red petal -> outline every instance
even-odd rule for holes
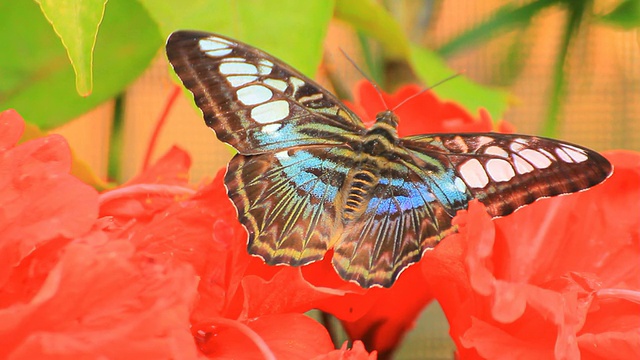
[[[377,352],[375,351],[368,353],[365,348],[364,344],[360,341],[355,340],[353,343],[352,349],[348,350],[346,341],[340,349],[334,350],[326,354],[317,357],[312,360],[373,360],[377,359]]]
[[[21,119],[15,114],[5,112],[2,116],[7,132],[5,136],[9,138],[0,152],[0,207],[2,211],[0,218],[0,229],[3,241],[0,245],[0,287],[4,282],[15,265],[37,247],[50,240],[59,237],[72,238],[87,232],[93,224],[97,215],[97,194],[95,190],[69,174],[71,159],[70,151],[66,142],[61,136],[53,135],[26,142],[15,147],[8,146],[22,130]]]
[[[156,213],[179,200],[194,195],[195,191],[187,187],[188,173],[190,162],[189,154],[174,146],[172,149],[144,172],[118,188],[101,194],[100,199],[100,217],[112,216],[122,223],[128,222],[134,218],[138,221],[147,221]]]
[[[473,359],[473,358],[502,360],[517,359],[527,360],[552,359],[554,358],[553,348],[545,348],[535,341],[528,341],[513,336],[508,332],[502,330],[498,327],[493,326],[479,319],[472,317],[472,325],[469,331],[467,331],[461,339],[462,345],[467,348],[474,348],[478,353],[463,351],[463,359]],[[540,336],[539,331],[528,334],[533,338]]]
[[[245,304],[241,318],[252,318],[268,314],[294,312],[298,312],[302,313],[317,307],[317,302],[329,298],[337,297],[345,295],[345,291],[328,288],[315,287],[304,279],[300,272],[300,268],[286,267],[277,267],[280,269],[271,280],[266,281],[259,277],[254,275],[247,276],[242,280],[242,284],[245,300]]]
[[[58,263],[48,274],[37,294],[27,302],[15,303],[0,310],[0,321],[3,325],[0,335],[0,358],[89,358],[99,354],[104,357],[124,359],[131,358],[196,357],[196,351],[189,330],[189,306],[195,295],[195,276],[189,267],[166,267],[135,256],[132,245],[124,241],[94,244],[94,237],[86,239],[87,243],[78,242],[67,246],[61,255]]]
[[[419,264],[410,267],[403,272],[397,282],[390,289],[370,289],[367,296],[374,300],[370,310],[360,318],[354,321],[342,321],[345,329],[351,338],[363,340],[369,348],[375,349],[384,357],[391,354],[407,331],[413,328],[415,320],[423,308],[431,302],[432,298],[430,289],[423,285],[425,281]]]
[[[191,163],[190,155],[185,151],[178,147],[174,146],[163,156],[141,174],[128,181],[125,185],[138,184],[152,184],[156,183],[161,184],[165,184],[186,185],[188,181],[188,174]]]
[[[333,345],[325,328],[311,318],[301,314],[278,314],[264,316],[245,322],[223,319],[214,319],[212,323],[196,325],[193,330],[201,350],[205,354],[213,358],[264,359],[268,358],[279,359],[300,359],[311,358],[327,353],[333,349]]]
[[[23,120],[15,110],[11,109],[0,112],[0,151],[14,146],[18,141],[24,132],[25,124]]]

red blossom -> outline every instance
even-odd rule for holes
[[[374,350],[372,353],[368,353],[365,348],[364,344],[360,341],[354,341],[352,349],[349,350],[347,347],[347,343],[345,342],[340,349],[334,350],[327,354],[322,355],[314,358],[313,360],[374,360],[377,358],[377,354]]]
[[[22,119],[12,110],[0,114],[0,174],[0,206],[3,214],[0,218],[1,284],[0,289],[0,357],[14,359],[53,358],[77,358],[89,355],[116,358],[161,357],[182,354],[193,357],[197,355],[188,328],[189,306],[196,294],[193,270],[184,266],[160,265],[136,253],[128,241],[110,241],[101,228],[106,224],[98,220],[98,193],[69,174],[71,159],[69,148],[61,136],[53,135],[14,146],[25,127]]]
[[[1,262],[0,319],[0,358],[64,358],[93,357],[128,358],[194,358],[222,356],[291,359],[330,355],[334,349],[326,329],[301,313],[327,298],[340,297],[350,291],[313,285],[304,278],[299,268],[267,266],[246,253],[246,231],[237,221],[236,212],[226,194],[221,172],[212,183],[193,190],[187,183],[189,156],[179,149],[173,149],[153,166],[123,186],[100,194],[70,175],[70,153],[65,141],[59,136],[51,136],[15,146],[25,125],[15,112],[0,113],[0,203],[2,207],[0,249]],[[353,354],[367,354],[355,348]]]
[[[331,264],[331,251],[324,260],[299,268],[267,265],[246,253],[247,232],[237,220],[236,211],[227,197],[221,170],[211,183],[195,187],[188,184],[189,155],[175,148],[127,184],[101,194],[69,175],[70,155],[65,141],[57,135],[15,146],[24,125],[15,112],[0,113],[0,231],[0,324],[0,358],[56,357],[181,358],[224,357],[261,358],[373,359],[364,346],[390,356],[419,313],[435,297],[445,311],[460,358],[616,358],[640,357],[638,327],[640,320],[639,225],[640,155],[618,151],[607,155],[616,168],[613,176],[604,184],[582,193],[540,201],[504,218],[491,222],[482,204],[474,202],[454,219],[461,231],[445,239],[419,263],[406,269],[392,288],[363,289],[339,278]],[[400,135],[439,132],[491,131],[493,127],[487,113],[481,110],[477,120],[453,102],[441,102],[428,91],[398,108]],[[353,349],[334,349],[327,331],[302,313],[317,307],[341,319],[354,342]],[[383,107],[370,84],[362,84],[355,108],[364,118],[372,120]],[[391,108],[421,89],[407,86],[393,95],[382,94]],[[511,125],[502,122],[496,130],[512,132]]]
[[[462,358],[516,358],[525,359],[556,358],[560,359],[633,358],[640,356],[640,269],[638,262],[640,255],[640,208],[636,205],[640,194],[640,155],[627,152],[604,153],[616,168],[613,176],[603,184],[582,193],[542,200],[522,209],[507,217],[491,222],[482,204],[471,202],[468,212],[460,213],[456,220],[461,226],[459,234],[451,236],[425,258],[422,265],[429,286],[445,311],[451,327],[450,331]],[[458,265],[456,271],[432,271],[450,267],[458,258],[465,266]],[[444,251],[453,248],[457,251]]]

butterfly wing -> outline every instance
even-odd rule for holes
[[[583,190],[602,182],[613,172],[610,163],[598,153],[582,147],[554,140],[529,136],[486,133],[482,134],[448,134],[415,136],[401,139],[395,161],[382,168],[380,179],[370,193],[371,197],[364,212],[356,222],[345,225],[344,231],[334,250],[333,264],[343,278],[357,282],[364,287],[379,285],[389,287],[407,266],[418,261],[425,250],[432,248],[443,238],[454,231],[451,222],[458,210],[466,209],[470,200],[475,198],[484,203],[492,216],[504,216],[538,199]]]
[[[604,157],[596,152],[580,146],[546,138],[513,134],[477,133],[479,134],[442,134],[414,136],[401,139],[402,145],[413,153],[416,158],[427,161],[434,159],[455,171],[456,175],[464,184],[465,190],[485,205],[490,215],[495,217],[508,215],[523,206],[542,198],[585,190],[605,180],[612,172],[612,166]]]
[[[247,228],[249,236],[248,247],[250,253],[261,257],[269,264],[303,265],[322,258],[330,247],[334,237],[341,232],[341,223],[337,220],[335,203],[346,176],[353,165],[354,153],[348,147],[307,147],[249,156],[238,154],[231,160],[225,179],[230,197],[237,209],[240,221]]]
[[[197,106],[202,110],[207,125],[214,130],[218,138],[234,147],[240,153],[246,155],[280,150],[291,147],[310,145],[342,145],[352,136],[365,130],[360,120],[328,91],[281,61],[251,46],[214,34],[190,31],[177,31],[170,36],[166,46],[167,56],[174,69],[187,88],[193,93]]]
[[[389,288],[407,266],[418,261],[425,249],[434,247],[440,240],[453,231],[451,221],[457,210],[466,208],[471,195],[458,189],[454,172],[450,169],[440,168],[441,171],[427,171],[408,161],[398,160],[383,167],[376,184],[371,191],[366,208],[357,221],[346,224],[343,233],[334,250],[333,263],[338,273],[345,279],[354,281],[366,288],[379,285]]]

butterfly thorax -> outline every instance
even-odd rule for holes
[[[397,116],[388,110],[377,114],[375,124],[367,131],[363,137],[363,151],[368,154],[375,156],[382,156],[391,154],[393,149],[399,140],[397,132]]]

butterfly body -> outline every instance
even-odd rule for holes
[[[233,146],[238,152],[228,165],[225,182],[229,195],[248,234],[248,251],[270,264],[304,265],[323,258],[329,249],[334,249],[332,262],[339,275],[364,287],[391,286],[403,270],[455,229],[451,223],[458,210],[466,209],[470,200],[479,199],[492,217],[504,216],[540,198],[579,191],[600,183],[612,173],[611,165],[599,154],[578,146],[544,138],[512,134],[477,133],[473,134],[433,134],[402,137],[397,135],[398,118],[390,111],[382,111],[370,128],[328,91],[279,60],[251,46],[214,34],[180,31],[171,35],[166,46],[169,60],[203,112],[206,124],[214,130],[219,139]]]

